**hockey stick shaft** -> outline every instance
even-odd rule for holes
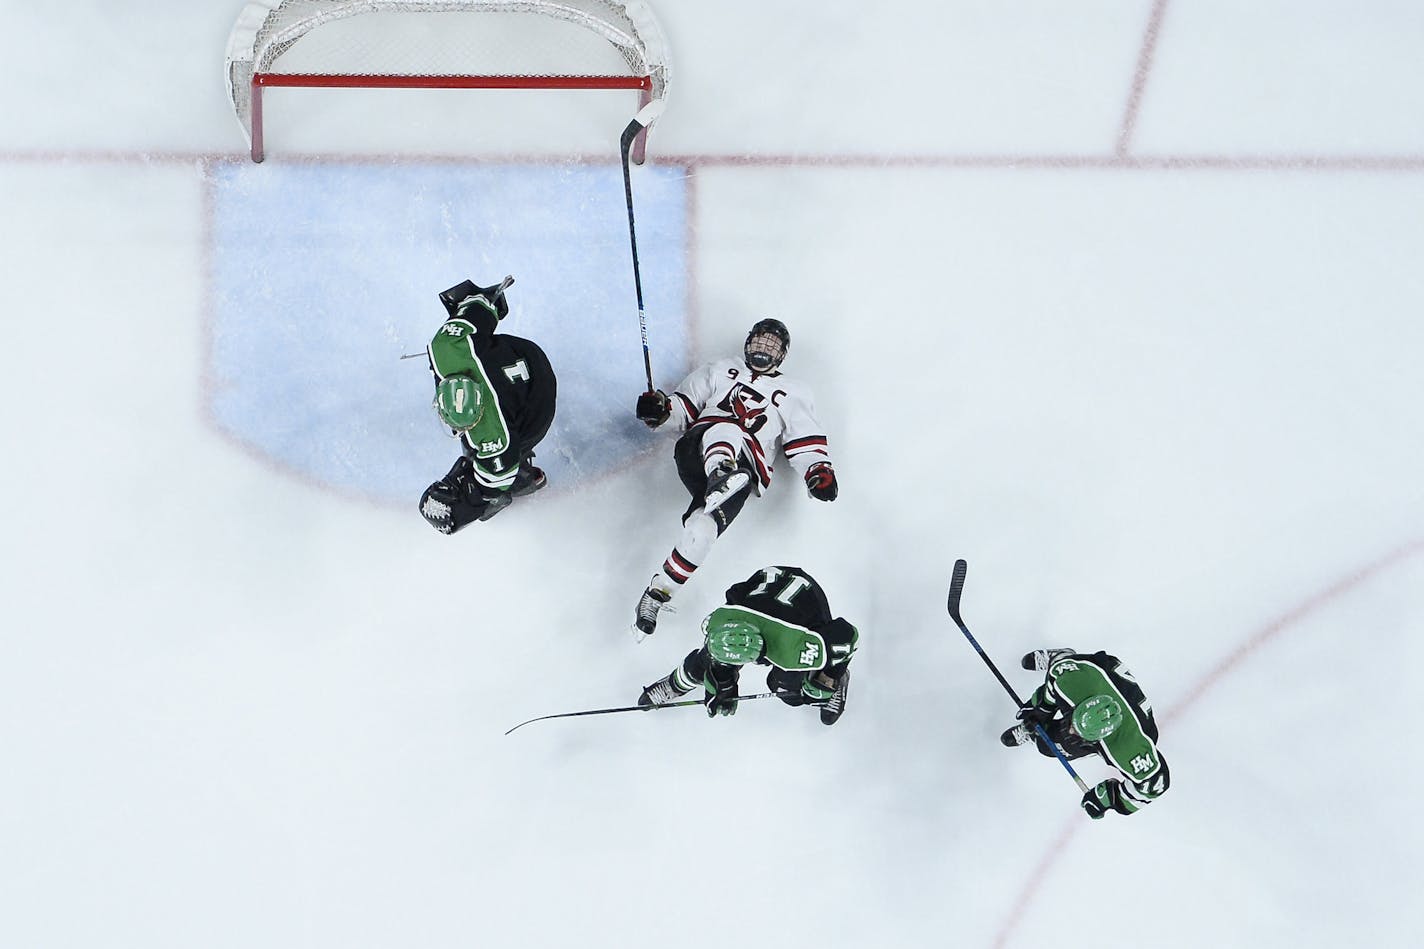
[[[967,562],[960,558],[954,565],[948,600],[948,612],[965,637],[1019,708],[1023,708],[1023,703],[992,660],[974,637],[963,620],[960,611],[960,602],[967,571]],[[1048,735],[1042,725],[1035,723],[1034,728],[1081,790],[1086,793],[1089,789],[1057,745]]]
[[[704,700],[699,698],[667,703],[607,708],[561,713],[537,717],[518,724],[503,734],[509,734],[525,725],[544,720],[621,713],[637,711],[654,711],[660,709],[682,707],[705,704]],[[799,693],[787,692],[765,692],[739,696],[738,701],[747,701],[772,697],[799,695]],[[803,703],[809,705],[818,705],[823,703]]]
[[[662,110],[663,102],[659,99],[642,108],[625,129],[620,138],[620,154],[623,177],[630,238],[630,243],[641,338],[648,392],[655,391],[652,375],[644,299],[642,291],[630,168],[630,150],[637,135],[646,129]]]

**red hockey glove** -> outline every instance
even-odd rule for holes
[[[805,480],[810,496],[816,499],[829,502],[835,500],[838,494],[838,487],[834,471],[829,462],[818,462],[810,467],[805,474]]]

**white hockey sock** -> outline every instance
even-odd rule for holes
[[[665,562],[658,576],[667,576],[675,586],[679,586],[687,581],[706,558],[717,538],[717,526],[713,518],[704,511],[700,509],[689,516],[684,526],[683,534]]]

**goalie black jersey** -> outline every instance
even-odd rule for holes
[[[465,453],[474,463],[473,474],[478,484],[501,491],[511,486],[522,461],[547,432],[554,417],[557,392],[556,376],[542,348],[528,339],[496,332],[496,319],[481,297],[471,297],[458,307],[456,315],[441,326],[427,348],[431,370],[438,381],[456,373],[472,376],[494,393],[494,403],[488,410],[496,436],[480,438],[485,429],[467,431],[461,436]]]

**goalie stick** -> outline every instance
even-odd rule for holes
[[[960,602],[967,571],[967,562],[960,558],[954,565],[948,597],[948,611],[950,616],[1014,702],[1017,708],[1023,708],[1023,703],[993,662],[971,633],[960,614]],[[1035,723],[1034,728],[1043,741],[1051,748],[1055,756],[1084,793],[1088,792],[1089,788],[1076,772],[1055,742],[1051,740],[1041,724]]]
[[[506,736],[525,725],[544,720],[639,711],[648,711],[705,704],[704,700],[699,698],[667,703],[596,709],[547,715],[534,718],[517,724],[504,733]],[[788,693],[772,691],[739,696],[737,701],[747,701],[785,695],[799,695],[799,693]],[[824,704],[820,702],[807,702],[803,705],[818,706]]]
[[[640,274],[630,169],[630,149],[635,138],[649,127],[663,110],[664,100],[659,99],[649,103],[638,112],[625,129],[620,138],[620,152],[629,227],[633,270],[648,393],[656,392],[652,376],[645,310]]]

